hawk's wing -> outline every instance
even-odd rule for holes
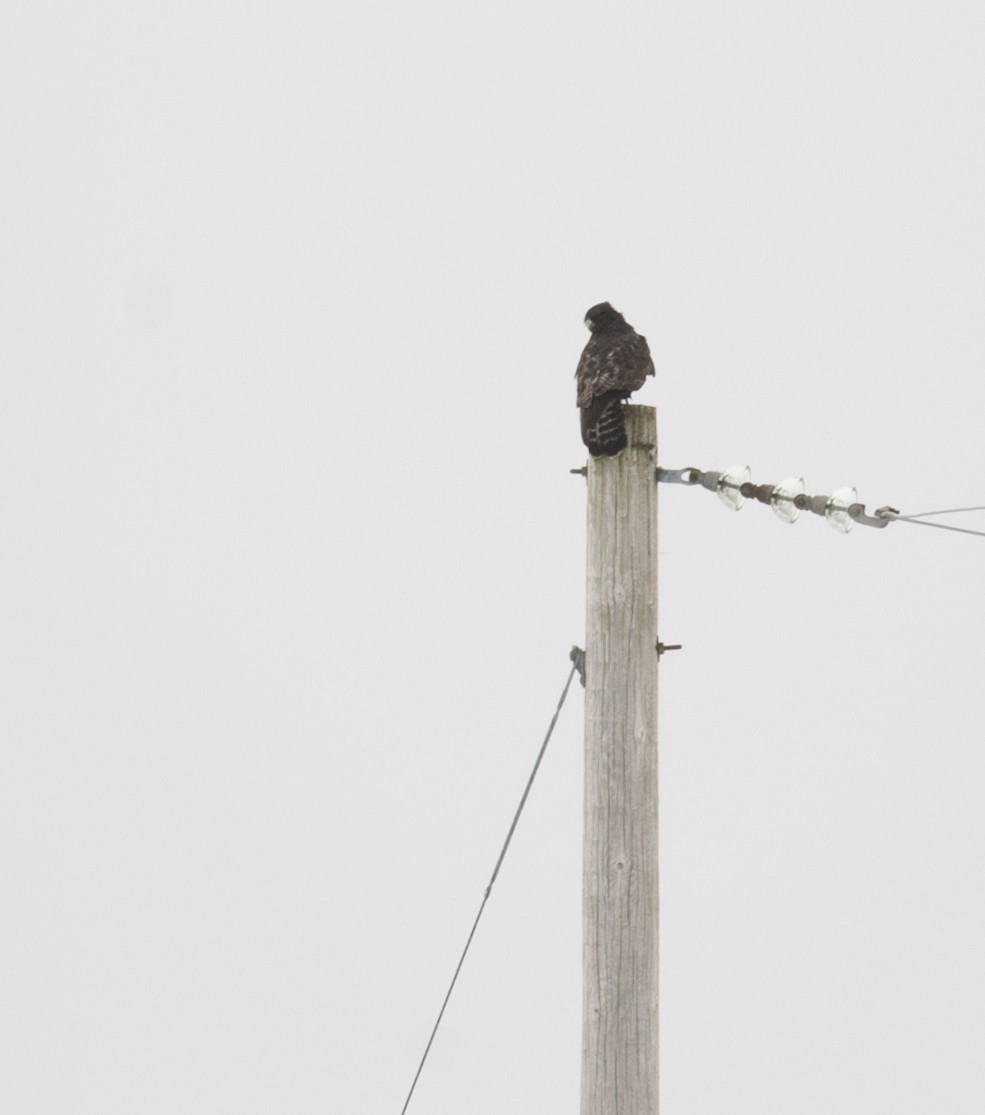
[[[643,386],[646,376],[655,374],[646,339],[633,331],[612,336],[593,336],[586,345],[581,357],[576,374],[577,388],[577,405],[583,408],[589,406],[596,397],[610,391],[619,391],[627,394]]]

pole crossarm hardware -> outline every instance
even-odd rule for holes
[[[789,523],[794,522],[802,510],[825,518],[838,532],[847,533],[855,523],[880,529],[901,517],[895,507],[880,507],[872,516],[866,513],[865,505],[859,502],[855,488],[840,488],[830,495],[806,495],[802,477],[791,477],[776,485],[752,483],[748,466],[733,466],[724,471],[706,471],[691,467],[676,470],[657,468],[656,479],[660,482],[702,487],[717,494],[725,505],[733,510],[739,510],[746,500],[753,500],[771,507],[780,519]]]

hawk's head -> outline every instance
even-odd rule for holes
[[[620,325],[625,325],[625,320],[622,314],[617,311],[607,301],[594,306],[587,311],[585,318],[585,323],[589,330],[593,332],[605,330]]]

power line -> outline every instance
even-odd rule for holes
[[[946,514],[955,514],[967,512],[985,511],[985,505],[971,507],[957,508],[925,512],[898,517],[906,519],[917,519]]]
[[[954,513],[955,512],[930,512],[920,516],[906,516],[895,514],[886,515],[889,521],[899,521],[944,530],[978,536],[985,537],[985,531],[978,531],[941,523],[933,523],[924,521],[924,517],[928,515]],[[979,510],[970,508],[960,510]]]
[[[534,764],[482,900],[470,932],[452,978],[401,1112],[405,1115],[417,1083],[433,1043],[453,990],[493,887],[503,862],[540,765],[576,672],[584,679],[584,652],[575,646],[571,652],[572,667]]]

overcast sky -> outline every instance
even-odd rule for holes
[[[982,432],[985,356],[985,9],[973,1],[477,3],[10,2],[0,16],[0,889],[0,1109],[22,1115],[398,1114],[584,628],[584,483],[573,379],[589,305],[608,299],[649,339],[658,372],[637,397],[656,408],[664,467],[749,465],[757,483],[802,474],[812,494],[853,483],[865,505],[915,512],[985,503]],[[985,1106],[985,965],[982,539],[900,524],[839,535],[812,515],[786,527],[758,504],[732,514],[701,489],[661,488],[661,638],[685,646],[660,665],[662,1109],[668,1115],[864,1113],[979,1115]],[[411,1106],[412,1115],[577,1112],[580,1056],[582,692],[573,689]]]

